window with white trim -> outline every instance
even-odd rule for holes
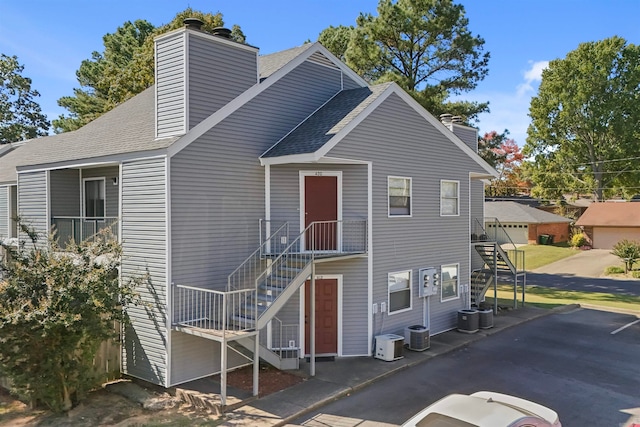
[[[411,216],[412,179],[407,177],[400,177],[388,176],[388,216]]]
[[[84,211],[86,218],[98,218],[105,217],[105,178],[98,178],[96,179],[84,179]]]
[[[453,181],[441,180],[441,199],[440,208],[441,216],[459,216],[459,181]]]
[[[459,264],[451,264],[449,265],[443,265],[441,268],[441,301],[456,299],[459,297]]]
[[[411,270],[398,272],[388,274],[388,309],[389,315],[411,309]]]

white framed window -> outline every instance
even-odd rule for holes
[[[105,177],[100,178],[88,178],[84,179],[83,191],[84,215],[87,218],[98,218],[105,217]]]
[[[412,207],[411,203],[412,193],[412,179],[408,177],[402,177],[388,176],[388,217],[411,217],[412,213]]]
[[[440,210],[441,216],[459,216],[459,181],[441,180],[441,193]]]
[[[459,298],[459,264],[451,264],[449,265],[443,265],[441,268],[441,301],[453,300]]]
[[[412,306],[412,298],[411,291],[412,277],[411,270],[398,272],[388,273],[388,313],[393,314],[405,311],[410,310]]]

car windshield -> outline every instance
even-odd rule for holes
[[[424,418],[415,424],[418,427],[477,427],[475,424],[471,424],[467,422],[457,419],[455,419],[445,415],[437,413],[430,413]]]

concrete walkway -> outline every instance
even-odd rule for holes
[[[482,330],[474,334],[461,333],[454,330],[431,337],[431,348],[423,352],[404,351],[404,357],[398,361],[387,362],[371,357],[340,358],[333,362],[319,362],[316,366],[316,375],[297,385],[284,390],[250,402],[226,414],[222,426],[248,426],[259,427],[282,426],[295,419],[334,400],[345,396],[371,384],[378,380],[414,365],[427,362],[433,358],[442,356],[476,341],[514,326],[555,312],[572,309],[577,306],[566,306],[552,310],[546,310],[533,307],[527,307],[514,310],[501,311],[494,319],[494,328]],[[341,419],[321,420],[310,421],[304,425],[311,427],[318,425],[382,427],[386,425],[362,420],[338,417]],[[309,365],[304,363],[300,366],[303,372],[309,372]]]

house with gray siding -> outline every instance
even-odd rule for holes
[[[138,290],[145,304],[127,308],[131,322],[124,330],[123,373],[168,387],[220,372],[224,399],[227,370],[250,364],[257,366],[259,358],[283,369],[295,369],[305,356],[371,357],[376,335],[402,333],[408,325],[424,325],[432,336],[456,327],[457,311],[472,305],[472,271],[487,266],[472,238],[475,223],[483,223],[484,181],[497,173],[477,155],[477,131],[459,124],[441,123],[394,83],[371,86],[317,42],[261,57],[257,48],[230,40],[224,33],[208,34],[192,24],[156,38],[156,84],[77,131],[32,140],[0,159],[0,214],[7,218],[9,205],[42,234],[55,229],[59,239],[85,239],[103,227],[112,227],[123,245],[122,277],[146,274],[148,279]],[[0,235],[12,235],[4,219],[0,219]]]

